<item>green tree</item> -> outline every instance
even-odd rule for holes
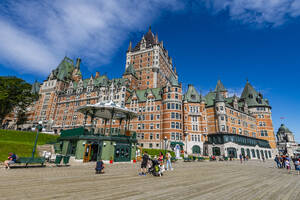
[[[30,84],[19,78],[15,77],[0,77],[0,123],[1,125],[6,115],[13,111],[15,108],[17,112],[17,114],[20,118],[19,123],[24,122],[26,119],[22,113],[26,113],[26,109],[33,101],[37,99],[37,95],[31,93],[31,88],[32,88],[31,84]]]

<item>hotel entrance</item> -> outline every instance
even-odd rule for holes
[[[236,148],[230,147],[228,148],[227,149],[227,153],[228,155],[227,156],[231,158],[237,158],[237,153]]]

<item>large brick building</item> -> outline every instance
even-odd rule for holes
[[[193,85],[189,85],[187,91],[182,91],[182,86],[178,81],[178,75],[170,57],[162,42],[158,40],[158,36],[153,34],[150,29],[134,47],[130,41],[126,56],[126,65],[122,78],[110,79],[105,75],[96,74],[87,79],[83,79],[80,70],[80,59],[77,59],[75,64],[71,59],[65,57],[59,65],[41,85],[39,90],[40,98],[31,109],[31,123],[34,124],[41,120],[45,122],[46,129],[58,132],[62,129],[68,129],[81,126],[84,120],[84,115],[75,111],[79,106],[96,103],[100,101],[112,101],[137,112],[139,116],[131,122],[130,129],[136,131],[140,146],[147,148],[164,148],[167,139],[167,148],[173,148],[178,145],[189,153],[210,154],[232,156],[242,153],[247,154],[251,157],[269,157],[275,154],[276,145],[271,115],[271,107],[266,99],[252,87],[248,80],[240,97],[234,96],[229,97],[227,91],[222,82],[218,81],[215,90],[203,96],[197,92]],[[104,127],[107,121],[99,120],[92,122],[87,118],[87,127],[90,127],[93,122],[96,126],[96,133],[107,131]],[[113,121],[113,127],[119,127],[119,122]],[[126,125],[121,121],[121,126]],[[35,90],[37,90],[37,84],[35,84]]]

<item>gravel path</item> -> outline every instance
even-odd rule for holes
[[[276,199],[280,200],[291,199],[300,200],[300,177],[293,172],[289,175],[286,170],[274,168],[275,163],[269,161],[264,163],[256,161],[249,161],[245,164],[241,164],[237,161],[227,162],[196,162],[186,163],[178,161],[174,166],[175,170],[165,172],[164,177],[156,177],[150,176],[142,177],[137,175],[139,171],[139,164],[120,164],[106,165],[106,173],[98,175],[94,174],[94,163],[91,163],[67,167],[23,168],[17,168],[8,170],[0,169],[0,199],[95,199],[197,199],[216,200],[214,199],[233,200]]]

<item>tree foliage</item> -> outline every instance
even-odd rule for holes
[[[6,115],[7,115],[15,109],[18,113],[18,116],[24,116],[24,115],[20,113],[26,113],[26,109],[37,97],[37,95],[31,93],[31,84],[30,84],[19,78],[15,77],[0,77],[0,123],[1,125]],[[20,120],[24,122],[24,119]]]

